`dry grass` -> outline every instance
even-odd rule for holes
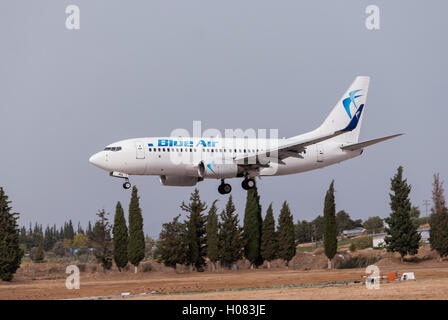
[[[14,280],[10,283],[0,282],[0,299],[46,299],[75,298],[97,296],[115,296],[125,292],[136,294],[155,291],[162,294],[150,296],[151,299],[312,299],[388,299],[445,299],[448,293],[448,261],[439,262],[436,256],[428,249],[423,248],[415,260],[401,264],[399,256],[376,250],[364,250],[353,253],[342,252],[346,256],[369,255],[383,257],[377,264],[383,276],[389,273],[413,271],[418,281],[412,283],[384,284],[378,292],[366,289],[360,285],[355,285],[319,288],[297,288],[297,285],[349,281],[362,281],[365,274],[365,268],[329,270],[323,268],[326,263],[326,257],[321,253],[299,253],[291,262],[288,270],[282,261],[273,261],[271,269],[262,268],[255,270],[219,270],[215,272],[208,271],[201,273],[194,272],[177,273],[173,270],[151,261],[152,271],[133,273],[133,268],[123,272],[114,271],[104,274],[101,267],[94,270],[95,265],[86,265],[86,272],[81,272],[81,290],[66,290],[65,285],[65,269],[66,265],[54,263],[32,264],[23,264]],[[283,285],[292,285],[296,288],[282,289]],[[192,290],[200,293],[182,294]],[[241,261],[240,268],[245,267],[245,262]],[[261,287],[272,287],[269,289],[256,289]],[[236,289],[240,291],[222,291]],[[177,293],[174,295],[167,295],[167,293]],[[208,292],[218,290],[222,292]]]

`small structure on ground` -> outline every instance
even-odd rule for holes
[[[373,247],[376,248],[380,248],[384,246],[385,244],[385,240],[384,240],[387,235],[387,233],[378,233],[374,234],[370,234],[367,236],[371,236],[373,239]],[[430,233],[429,235],[430,229],[428,225],[428,227],[420,226],[420,228],[416,231],[420,234],[421,238],[421,243],[427,244],[429,243],[429,239]]]
[[[354,229],[348,230],[343,230],[342,232],[342,236],[348,238],[350,238],[361,235],[365,233],[366,229],[359,227]]]

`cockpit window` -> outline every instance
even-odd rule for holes
[[[116,147],[107,147],[103,150],[106,151],[118,151],[122,150],[122,147],[120,146]]]

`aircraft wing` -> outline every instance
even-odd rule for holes
[[[403,135],[404,134],[396,134],[390,136],[379,138],[363,142],[349,145],[343,146],[340,148],[343,150],[348,150],[353,151],[357,150],[362,149],[368,146],[384,141]]]

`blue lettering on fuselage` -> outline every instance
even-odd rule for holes
[[[159,139],[158,142],[158,146],[163,147],[173,147],[171,146],[180,147],[193,147],[194,143],[193,141],[171,140],[173,139]],[[205,147],[215,147],[218,142],[217,141],[213,141],[199,140],[196,145],[196,147],[200,146]]]

